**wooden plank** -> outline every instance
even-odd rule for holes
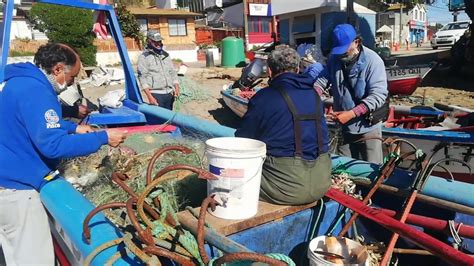
[[[259,203],[258,212],[254,217],[243,220],[228,220],[219,218],[214,216],[209,213],[206,216],[206,222],[217,232],[226,236],[263,224],[273,221],[281,219],[284,217],[303,210],[314,207],[318,202],[311,203],[306,205],[294,206],[276,205],[260,201]],[[189,211],[183,211],[178,214],[179,219],[195,219]],[[199,214],[200,208],[194,208],[195,212]]]

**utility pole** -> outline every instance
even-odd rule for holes
[[[247,52],[248,48],[248,40],[249,36],[248,31],[248,5],[247,0],[243,0],[244,10],[244,39],[245,49]]]
[[[455,11],[451,14],[453,15],[453,22],[457,22],[459,13],[459,11]]]
[[[347,5],[346,9],[347,13],[347,23],[352,25],[355,26],[354,15],[354,0],[347,0]]]

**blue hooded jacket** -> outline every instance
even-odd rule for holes
[[[286,103],[281,95],[275,87],[282,86],[292,100],[299,114],[308,114],[315,113],[315,98],[317,94],[313,88],[314,78],[309,75],[303,75],[292,73],[282,73],[272,80],[269,87],[260,90],[249,100],[248,109],[242,121],[242,127],[236,131],[235,136],[256,139],[264,142],[267,146],[267,154],[276,157],[295,157],[295,140],[293,119],[290,111]],[[319,156],[318,151],[317,134],[314,120],[301,121],[303,158],[309,160],[315,159]],[[328,146],[329,136],[325,118],[322,117],[322,135],[324,146],[321,150],[325,154],[328,150]],[[323,105],[321,103],[321,114],[324,114]]]
[[[87,155],[96,151],[104,144],[108,143],[107,133],[104,131],[85,134],[73,134],[77,126],[73,123],[62,120],[61,107],[56,93],[44,73],[31,63],[20,63],[5,66],[5,81],[0,87],[0,187],[12,189],[40,189],[45,182],[44,177],[55,168],[60,159]]]

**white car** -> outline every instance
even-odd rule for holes
[[[438,47],[447,46],[453,46],[460,38],[469,27],[470,21],[460,21],[456,22],[449,23],[444,26],[433,35],[431,41],[431,47],[436,50]]]

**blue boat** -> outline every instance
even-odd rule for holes
[[[256,217],[243,221],[219,221],[220,225],[217,229],[220,234],[211,234],[206,237],[208,255],[212,257],[218,256],[214,246],[226,252],[248,251],[262,253],[279,253],[289,256],[299,265],[304,265],[308,241],[314,236],[330,233],[335,234],[340,231],[345,219],[339,219],[343,212],[350,216],[337,201],[329,200],[320,205],[312,204],[305,206],[278,206],[261,203],[259,213]],[[103,244],[123,236],[123,233],[101,214],[96,215],[90,222],[91,232],[90,244],[83,236],[83,222],[88,213],[96,207],[64,179],[60,178],[45,185],[40,192],[41,198],[51,217],[52,232],[56,241],[57,254],[73,265],[84,264],[85,258]],[[105,108],[102,112],[90,118],[90,122],[108,125],[156,125],[167,121],[180,128],[182,135],[198,135],[209,138],[214,137],[233,136],[235,130],[227,127],[170,111],[159,107],[145,104],[142,99],[125,46],[113,8],[109,6],[69,0],[38,0],[37,2],[61,5],[102,11],[106,14],[112,35],[116,42],[125,72],[127,97],[123,107],[117,109]],[[467,225],[474,225],[474,198],[470,196],[474,188],[474,184],[467,184],[431,175],[420,193],[426,197],[432,197],[462,206],[458,211],[446,210],[420,203],[416,204],[412,212],[444,220],[450,220]],[[343,157],[333,156],[333,168],[343,168],[361,180],[374,180],[379,170],[379,166]],[[5,67],[9,49],[9,36],[13,12],[14,1],[8,1],[4,4],[1,45],[0,80],[3,80]],[[368,241],[386,241],[391,234],[375,223],[360,218],[357,223],[358,235],[362,236]],[[402,190],[409,188],[414,178],[413,173],[397,169],[386,185]],[[119,245],[110,247],[99,253],[92,261],[91,265],[105,265],[114,254],[124,248]],[[374,197],[374,204],[381,207],[394,209],[401,201],[389,196],[381,194]],[[139,265],[144,264],[132,255],[123,255],[113,265]],[[460,250],[470,253],[474,252],[474,241],[465,238]],[[437,238],[448,244],[454,243],[456,239],[444,234]],[[429,257],[420,259],[425,262],[433,260],[433,265],[438,265],[445,258]],[[402,255],[400,260],[413,262],[418,258],[411,255]],[[413,248],[413,244],[403,241],[399,241],[401,247]],[[182,224],[191,230],[196,227],[194,223]],[[463,253],[455,253],[453,259],[464,257]],[[171,265],[170,261],[162,261]]]

